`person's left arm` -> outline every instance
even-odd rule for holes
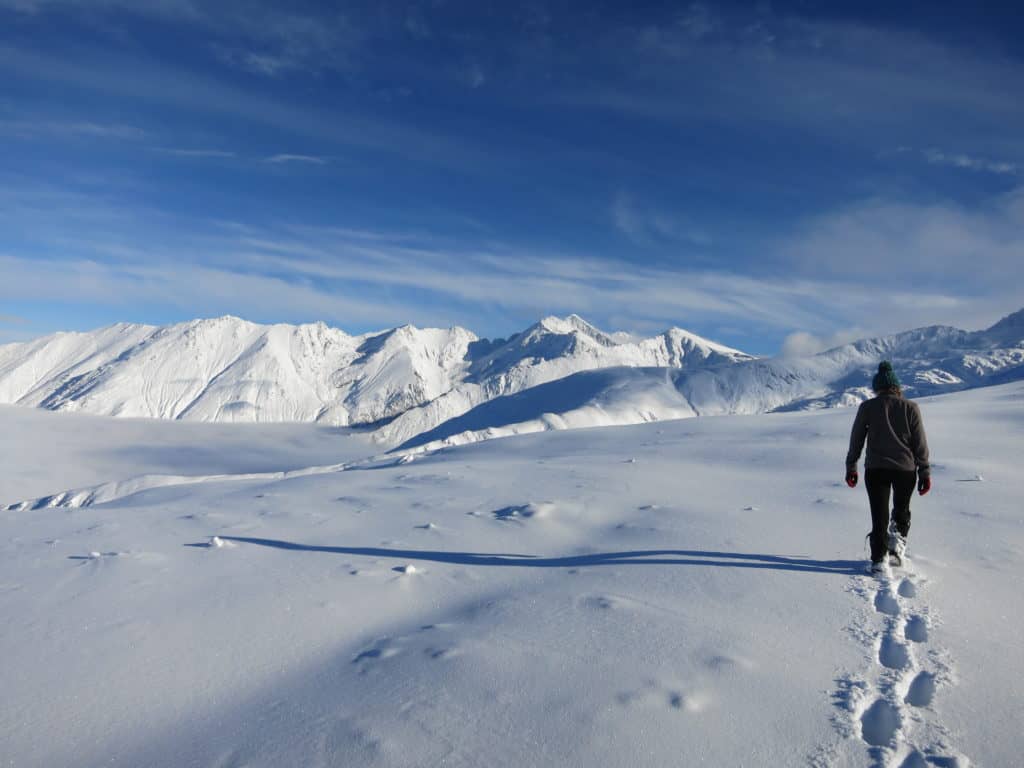
[[[919,493],[923,495],[929,491],[931,486],[930,475],[929,452],[927,440],[919,407],[916,403],[912,403],[909,414],[910,438],[910,446],[913,452],[917,468]]]

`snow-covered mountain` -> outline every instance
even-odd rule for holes
[[[332,424],[366,423],[387,418],[444,394],[463,367],[466,349],[477,337],[462,329],[439,330],[404,327],[378,334],[351,336],[324,324],[263,326],[230,316],[163,327],[121,324],[87,333],[59,333],[30,342],[0,347],[0,402],[109,415],[209,421],[273,422],[282,421],[321,421]]]
[[[1024,379],[1024,309],[984,331],[972,332],[937,326],[849,344],[809,357],[764,359],[723,354],[702,346],[688,360],[653,363],[657,370],[637,366],[627,369],[581,372],[517,393],[487,391],[469,381],[425,405],[406,411],[377,432],[380,441],[408,448],[462,443],[499,436],[552,429],[601,426],[704,415],[746,414],[854,405],[871,395],[870,382],[880,360],[892,359],[909,395],[920,396]],[[693,339],[670,332],[647,342],[678,340],[682,345]]]
[[[60,333],[30,342],[0,346],[0,402],[109,415],[226,422],[316,421],[327,424],[372,426],[381,445],[410,447],[475,440],[525,431],[630,423],[690,416],[806,409],[851,405],[868,396],[870,379],[880,359],[891,359],[911,395],[934,394],[1024,378],[1024,313],[1023,309],[985,330],[972,332],[939,325],[857,342],[808,357],[759,359],[675,327],[650,339],[601,332],[574,314],[566,318],[548,317],[508,339],[484,340],[464,328],[420,329],[409,326],[354,337],[324,324],[264,326],[229,316],[162,327],[121,324],[87,333]]]
[[[809,357],[760,359],[749,361],[734,367],[695,372],[680,379],[680,389],[695,411],[700,415],[735,413],[751,414],[776,410],[798,410],[853,405],[870,396],[870,382],[880,360],[892,360],[906,392],[912,396],[924,396],[1024,379],[1024,309],[982,331],[970,332],[946,326],[932,326],[878,338],[857,341]]]
[[[86,333],[59,333],[29,342],[0,346],[0,402],[109,415],[224,422],[316,421],[339,425],[368,425],[388,420],[430,404],[428,429],[493,397],[510,394],[582,371],[619,366],[664,366],[692,370],[708,365],[751,359],[748,355],[675,328],[648,340],[606,335],[575,316],[564,319],[548,318],[507,340],[485,341],[465,329],[420,329],[410,326],[354,337],[324,324],[263,326],[232,317],[193,321],[164,327],[121,324]],[[421,414],[410,423],[425,423]]]

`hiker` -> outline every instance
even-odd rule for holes
[[[919,495],[925,495],[931,488],[928,448],[919,406],[914,402],[903,397],[900,382],[890,362],[882,361],[872,382],[875,397],[861,403],[853,425],[846,462],[846,484],[853,489],[858,483],[857,465],[866,439],[865,480],[872,517],[872,530],[870,534],[871,573],[885,573],[887,568],[885,560],[887,552],[895,564],[901,564],[911,521],[910,501],[916,484]],[[890,531],[889,493],[893,496],[892,522],[895,530]]]

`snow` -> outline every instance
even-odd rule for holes
[[[406,415],[403,421],[378,435],[378,441],[403,442],[494,397],[509,395],[583,371],[619,366],[663,366],[685,369],[752,359],[748,355],[675,328],[649,340],[608,336],[574,315],[565,319],[547,318],[508,340],[482,341],[466,329],[420,329],[410,326],[355,337],[322,324],[261,326],[231,316],[164,327],[120,325],[85,334],[59,334],[32,342],[0,346],[0,402],[118,416],[225,422],[317,422],[339,425],[372,425]]]
[[[119,419],[1,407],[0,505],[17,505],[0,513],[0,658],[4,659],[0,720],[5,760],[14,765],[215,766],[620,765],[1012,765],[1020,763],[1022,627],[1018,581],[1024,555],[1019,449],[1024,430],[1024,384],[1019,382],[920,400],[934,459],[932,493],[914,498],[907,564],[886,579],[866,576],[863,538],[870,524],[865,493],[841,484],[850,411],[830,410],[707,418],[529,434],[432,450],[380,455],[365,435],[315,425],[207,424]],[[37,508],[23,503],[101,486],[104,496]]]

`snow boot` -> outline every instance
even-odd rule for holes
[[[891,576],[891,571],[889,563],[884,560],[879,561],[873,561],[869,563],[867,570],[870,576],[887,577]]]
[[[902,565],[905,556],[906,548],[906,538],[899,533],[896,526],[895,520],[891,520],[889,528],[888,545],[889,561],[898,566]]]

